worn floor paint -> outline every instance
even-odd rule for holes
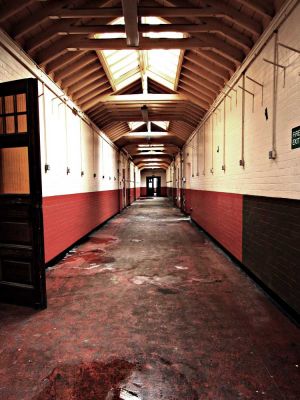
[[[47,272],[48,309],[40,312],[15,306],[0,305],[0,400],[119,400],[138,400],[255,399],[276,400],[300,398],[299,331],[239,269],[205,238],[203,234],[164,199],[146,199],[137,202],[92,235],[88,241],[73,250],[58,264]]]

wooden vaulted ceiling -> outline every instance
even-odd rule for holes
[[[61,87],[84,112],[120,147],[125,147],[138,166],[145,167],[154,160],[159,159],[158,165],[165,168],[196,127],[233,73],[237,69],[285,0],[278,0],[125,0],[0,0],[0,25]],[[114,50],[129,49],[128,45],[135,46],[142,50],[153,49],[183,49],[176,87],[172,90],[153,79],[148,78],[148,94],[143,93],[142,81],[138,80],[119,91],[114,91],[110,78],[98,55],[98,51],[107,49]],[[170,121],[168,135],[156,138],[130,136],[129,121],[143,121],[141,110],[142,105],[147,105],[149,121]],[[180,39],[154,39],[142,37],[142,32],[184,32],[184,37]],[[138,144],[164,144],[163,150],[155,153],[140,155]],[[140,22],[142,16],[153,16],[163,18],[167,25],[151,26]],[[127,39],[95,39],[95,34],[126,32]],[[108,24],[120,16],[125,16],[125,26]]]

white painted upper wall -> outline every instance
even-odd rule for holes
[[[246,78],[246,89],[254,94],[254,109],[251,94],[245,93],[245,132],[244,151],[245,167],[238,165],[241,158],[242,116],[242,85],[242,77],[230,93],[231,99],[227,97],[218,108],[201,127],[198,133],[184,149],[184,168],[183,175],[186,179],[186,187],[201,190],[216,191],[276,197],[300,199],[300,148],[291,150],[291,129],[300,125],[300,54],[279,46],[279,64],[286,66],[285,83],[283,69],[279,68],[278,75],[278,92],[276,126],[276,147],[277,156],[275,160],[269,160],[269,152],[272,148],[273,90],[273,66],[263,60],[265,59],[273,61],[275,41],[273,37],[248,69],[246,75],[263,84],[263,100],[261,87]],[[299,27],[300,9],[300,3],[279,29],[278,41],[296,49],[300,50],[300,31]],[[268,111],[268,121],[265,117],[266,107]],[[224,103],[225,105],[225,126],[224,130]],[[225,164],[225,172],[221,169]],[[173,175],[169,170],[168,174]]]
[[[69,107],[66,107],[64,103],[49,90],[45,86],[45,104],[43,97],[44,92],[42,83],[39,83],[40,134],[41,146],[42,189],[44,197],[49,196],[105,190],[114,190],[119,188],[119,184],[123,185],[122,180],[118,181],[118,168],[121,172],[124,167],[126,171],[126,186],[134,187],[134,165],[130,161],[130,177],[128,177],[128,158],[120,155],[116,148],[104,134],[94,126],[87,123],[78,116],[74,115]],[[0,83],[14,80],[35,77],[32,73],[4,49],[0,46]],[[4,34],[0,31],[0,38],[11,51],[48,85],[61,92],[43,71],[37,68],[35,64]],[[45,172],[45,164],[50,165],[50,170]],[[135,176],[140,179],[139,169]],[[72,106],[72,102],[68,99],[68,103]],[[122,162],[119,166],[119,156]],[[67,168],[71,170],[67,175]],[[44,103],[45,105],[45,119],[44,116]]]
[[[150,170],[142,170],[141,173],[141,187],[146,187],[146,177],[153,177],[151,176],[157,177],[161,177],[161,187],[165,187],[167,186],[166,181],[166,171],[162,169],[154,169]]]

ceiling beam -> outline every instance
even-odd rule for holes
[[[233,22],[235,22],[252,33],[257,34],[261,33],[261,25],[255,21],[249,18],[225,4],[220,4],[219,0],[215,5],[201,8],[185,7],[138,7],[138,16],[174,17],[211,17],[226,18]],[[78,18],[82,19],[89,18],[105,18],[110,17],[114,18],[123,16],[122,8],[97,8],[95,9],[70,9],[68,10],[64,9],[57,12],[53,12],[48,17],[52,19],[69,18]]]
[[[24,9],[34,2],[39,0],[15,0],[10,2],[5,5],[0,7],[0,22],[4,22],[6,20]]]
[[[126,40],[127,45],[130,47],[138,47],[139,45],[139,41],[138,20],[138,11],[137,13],[138,7],[137,8],[138,2],[139,1],[135,0],[122,0],[122,6],[125,24]]]
[[[66,66],[70,67],[70,64],[75,61],[81,58],[87,54],[87,52],[68,52],[60,57],[56,59],[55,59],[48,64],[45,70],[46,70],[47,74],[50,74],[61,69],[66,67]]]
[[[59,71],[54,75],[56,80],[60,81],[76,73],[91,64],[98,60],[97,59],[95,55],[90,54],[80,58],[79,60],[73,62],[71,66],[64,68]]]
[[[273,15],[274,15],[274,8],[271,3],[267,1],[253,0],[237,0],[239,3],[245,6],[250,10],[254,11],[265,18],[269,21],[271,20]]]
[[[247,50],[251,48],[253,44],[250,38],[242,34],[238,31],[226,25],[220,21],[212,18],[202,18],[201,23],[193,24],[157,24],[159,25],[142,24],[138,25],[138,30],[140,33],[157,32],[155,33],[168,32],[199,33],[218,33],[228,38]],[[50,29],[51,34],[56,34],[63,35],[70,34],[74,35],[81,34],[87,34],[91,35],[107,33],[124,33],[125,29],[124,25],[78,25],[80,26],[73,25],[62,20]],[[48,34],[45,31],[42,36]],[[38,38],[34,39],[38,41]]]
[[[224,80],[229,80],[230,76],[227,70],[204,58],[200,55],[197,56],[194,52],[190,51],[185,53],[185,59],[186,59],[196,64],[200,67],[210,72],[220,78]]]
[[[63,7],[69,4],[69,0],[56,0],[51,2],[49,5],[47,3],[45,7],[35,11],[32,15],[18,22],[18,24],[14,24],[11,33],[10,31],[11,36],[15,38],[15,39],[19,39],[25,34],[36,27],[43,22],[48,19],[50,14],[59,12]]]
[[[99,102],[119,104],[117,103],[123,103],[127,104],[132,103],[137,104],[141,103],[142,104],[152,103],[152,102],[156,103],[171,102],[186,101],[187,99],[183,96],[176,94],[133,94],[129,95],[112,95],[106,96],[100,99],[99,98]]]
[[[138,50],[165,49],[176,49],[199,48],[210,50],[215,48],[224,53],[225,56],[228,57],[227,51],[235,61],[242,61],[244,54],[238,49],[217,38],[204,36],[203,38],[184,38],[180,39],[152,38],[141,38]],[[75,40],[73,36],[72,39],[73,45],[71,45],[71,40],[69,46],[65,46],[70,50],[119,50],[135,48],[127,46],[125,39],[88,39],[84,38]]]

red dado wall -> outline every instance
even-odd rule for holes
[[[243,196],[239,194],[235,194],[218,192],[195,190],[187,190],[186,198],[187,198],[191,205],[191,215],[192,219],[211,235],[223,246],[240,261],[242,261],[242,235],[243,229],[242,225],[243,221]]]
[[[147,196],[147,188],[145,187],[141,187],[140,190],[140,196],[145,197]],[[161,187],[161,197],[167,197],[167,187]]]
[[[104,222],[119,212],[119,190],[112,190],[108,191],[104,191],[45,197],[43,199],[44,238],[45,248],[45,262],[48,262],[100,224]]]
[[[140,198],[141,194],[141,188],[140,187],[136,187],[136,197],[137,199]]]
[[[167,187],[161,187],[161,196],[163,197],[167,197]]]

